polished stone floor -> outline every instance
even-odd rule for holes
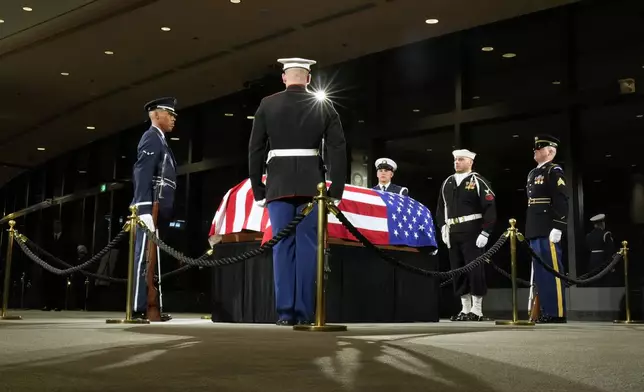
[[[0,321],[0,391],[90,391],[152,388],[156,390],[187,391],[208,389],[214,391],[498,391],[600,391],[639,392],[644,390],[644,326],[603,323],[584,323],[516,328],[499,326],[487,322],[471,323],[349,324],[346,332],[324,333],[299,332],[287,327],[253,324],[216,324],[197,315],[179,314],[170,322],[145,325],[108,325],[104,319],[123,317],[121,313],[15,311],[10,313],[24,317],[22,321]]]

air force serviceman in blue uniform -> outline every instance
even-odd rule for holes
[[[158,200],[158,218],[160,222],[167,222],[171,216],[176,186],[176,163],[171,150],[167,142],[165,134],[173,130],[177,114],[175,108],[177,102],[175,98],[169,97],[155,100],[146,104],[144,108],[149,115],[151,126],[143,135],[137,147],[137,160],[134,166],[133,174],[134,194],[132,205],[136,206],[138,215],[151,231],[159,232],[159,227],[165,224],[153,221],[152,212],[154,202]],[[146,280],[147,268],[148,238],[145,232],[139,228],[136,233],[135,258],[133,318],[146,318],[147,306],[147,284]],[[160,274],[160,253],[157,247],[157,263],[159,305],[160,311],[163,305],[162,300]],[[166,314],[161,314],[161,321],[167,321],[172,318]]]
[[[404,187],[391,183],[394,173],[397,169],[397,164],[392,159],[386,158],[378,158],[375,162],[379,184],[373,187],[373,189],[396,193],[403,195],[408,195],[408,188]]]
[[[306,88],[311,79],[310,68],[316,61],[298,58],[278,59],[283,65],[282,79],[287,88],[283,91],[264,98],[256,111],[249,145],[249,175],[255,201],[260,206],[267,206],[273,233],[276,234],[290,223],[317,194],[317,184],[325,181],[325,166],[329,168],[332,183],[328,191],[328,196],[337,200],[341,199],[346,181],[346,150],[344,134],[339,116],[330,101],[315,95]],[[276,309],[278,316],[277,325],[309,324],[314,320],[315,304],[317,207],[297,225],[295,234],[281,240],[273,249],[273,261]],[[326,147],[326,162],[321,158],[322,141]],[[266,184],[261,181],[265,166],[267,175]],[[265,155],[267,144],[270,151]]]

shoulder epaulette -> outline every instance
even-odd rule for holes
[[[547,164],[548,166],[548,174],[550,174],[551,170],[556,169],[554,170],[559,170],[563,172],[563,168],[559,165],[551,162]]]

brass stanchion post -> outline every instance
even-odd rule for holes
[[[19,316],[11,316],[7,314],[8,301],[9,297],[11,279],[11,275],[12,253],[15,235],[15,231],[14,227],[16,223],[14,220],[9,220],[9,230],[8,244],[6,258],[5,274],[2,307],[0,319],[5,320],[20,320],[23,318]]]
[[[630,301],[630,290],[628,268],[629,270],[628,245],[627,241],[622,241],[622,247],[620,251],[623,257],[624,261],[624,276],[625,280],[624,284],[625,292],[625,304],[626,320],[615,320],[614,323],[621,324],[644,324],[644,321],[636,320],[631,320]]]
[[[85,290],[85,295],[84,306],[84,310],[87,311],[88,298],[89,290],[89,277],[86,277],[85,282],[84,280]]]
[[[132,319],[132,296],[134,280],[134,266],[136,231],[137,223],[136,206],[130,206],[131,215],[128,217],[129,221],[128,227],[129,233],[129,257],[128,272],[126,302],[126,315],[125,319],[110,319],[106,320],[106,323],[111,324],[148,324],[151,322],[146,319]]]
[[[326,184],[323,182],[318,184],[317,188],[319,195],[315,198],[318,208],[317,247],[316,308],[315,321],[315,325],[297,325],[293,327],[294,330],[299,331],[334,332],[341,331],[346,331],[347,327],[343,325],[325,325],[325,305],[324,264],[327,229],[327,203],[329,199],[325,196]]]
[[[518,318],[518,310],[517,287],[517,238],[520,234],[516,227],[516,219],[509,219],[510,226],[506,235],[510,236],[511,254],[512,301],[512,321],[496,321],[495,324],[498,325],[525,326],[533,326],[536,324],[532,321],[520,320]]]

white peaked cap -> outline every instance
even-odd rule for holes
[[[282,58],[277,60],[278,62],[283,64],[283,71],[292,68],[302,68],[311,71],[310,66],[316,64],[316,60],[311,60],[300,58]]]
[[[389,158],[380,158],[376,160],[374,164],[377,169],[380,165],[389,166],[392,168],[392,172],[397,170],[397,166],[396,162]]]
[[[604,220],[605,218],[605,214],[599,214],[597,215],[596,215],[591,218],[590,219],[591,222],[599,222]]]
[[[473,160],[475,159],[476,153],[470,151],[466,149],[462,149],[458,150],[454,150],[452,153],[454,157],[455,158],[462,157],[469,158]]]

